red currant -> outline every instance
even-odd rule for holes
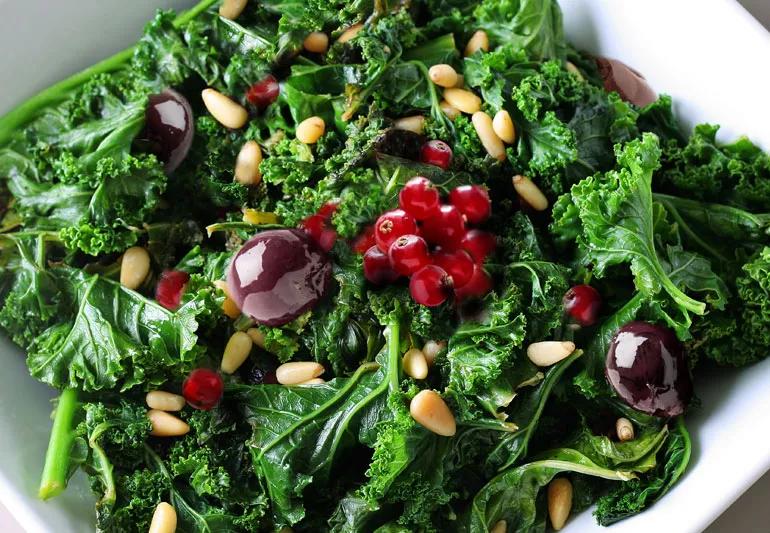
[[[461,248],[467,251],[471,255],[475,262],[481,264],[490,253],[493,252],[496,246],[496,237],[490,233],[475,229],[473,229],[466,232],[461,241]]]
[[[266,77],[252,85],[247,92],[246,97],[248,101],[260,109],[264,109],[275,101],[278,97],[280,89],[277,79],[269,73]]]
[[[183,395],[189,405],[196,409],[205,410],[210,410],[218,404],[223,394],[224,385],[221,376],[216,372],[211,369],[200,368],[192,371],[184,382],[182,389]]]
[[[473,224],[478,224],[486,220],[489,216],[491,212],[491,203],[487,189],[479,185],[464,185],[455,188],[450,192],[449,201],[460,210],[463,215],[465,215],[467,222]]]
[[[388,255],[384,253],[376,246],[372,246],[364,255],[363,260],[363,269],[365,277],[368,281],[377,285],[381,285],[394,282],[400,276],[392,269]]]
[[[427,265],[412,275],[409,286],[411,296],[416,303],[430,307],[438,306],[446,301],[451,291],[452,283],[451,279],[445,270],[435,265]]]
[[[321,249],[325,252],[329,252],[333,248],[337,238],[337,233],[334,229],[324,228],[319,237],[316,241]]]
[[[320,242],[322,234],[326,227],[326,221],[324,217],[318,214],[314,214],[306,218],[300,223],[300,227],[316,242]]]
[[[437,166],[445,170],[448,169],[451,164],[453,155],[451,148],[445,142],[438,140],[431,140],[424,144],[421,148],[420,158],[421,162]]]
[[[584,284],[571,287],[564,296],[563,301],[565,312],[578,323],[583,326],[589,326],[595,323],[601,304],[601,297],[597,290],[589,285]]]
[[[388,254],[391,266],[398,274],[408,276],[430,263],[430,256],[427,244],[424,239],[415,235],[409,234],[399,237],[391,246]]]
[[[412,216],[417,220],[424,220],[436,214],[440,205],[440,196],[438,191],[434,186],[431,181],[424,177],[417,176],[409,180],[402,189],[399,194],[399,203],[401,208]]]
[[[458,248],[465,233],[465,223],[462,214],[455,206],[446,204],[440,207],[438,214],[424,221],[421,228],[421,232],[425,239],[431,244],[442,246],[443,248],[452,250]]]
[[[376,245],[374,225],[369,225],[353,240],[352,249],[359,254],[364,254],[370,248]]]
[[[450,251],[441,250],[435,253],[433,257],[433,263],[446,271],[452,279],[454,287],[462,287],[470,281],[474,271],[474,262],[470,255],[464,250]]]
[[[387,253],[392,243],[403,235],[410,234],[417,234],[417,226],[415,221],[411,216],[401,209],[396,209],[387,212],[380,216],[375,224],[375,238],[377,245],[381,251]]]
[[[476,264],[470,280],[463,286],[455,289],[455,294],[458,301],[460,301],[471,298],[480,298],[487,294],[492,288],[492,280],[485,270],[480,265]]]
[[[167,270],[162,273],[156,287],[155,297],[159,304],[165,308],[171,310],[175,310],[179,307],[186,285],[190,278],[187,272],[176,270]]]
[[[324,204],[317,212],[316,214],[321,216],[326,219],[330,218],[337,210],[339,206],[339,200],[334,200]]]

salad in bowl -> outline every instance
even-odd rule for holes
[[[770,351],[770,157],[745,137],[726,145],[716,141],[718,126],[703,123],[686,133],[677,122],[670,100],[619,59],[587,55],[565,41],[559,4],[553,0],[278,1],[204,0],[184,13],[159,11],[135,46],[48,88],[0,118],[0,327],[25,351],[30,375],[58,391],[47,455],[41,458],[40,499],[56,498],[77,470],[87,474],[95,500],[95,528],[100,531],[520,532],[564,528],[572,515],[591,507],[599,525],[612,524],[650,508],[688,471],[692,447],[686,413],[697,407],[699,375],[705,367],[750,365]]]

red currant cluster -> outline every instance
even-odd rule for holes
[[[329,224],[331,217],[336,211],[339,205],[339,201],[331,201],[323,205],[315,214],[303,219],[300,223],[300,228],[304,230],[319,246],[325,252],[329,252],[333,247],[337,238],[337,233]]]
[[[364,274],[369,281],[378,285],[392,283],[402,276],[410,277],[410,294],[417,303],[428,306],[441,305],[453,292],[457,300],[482,296],[491,290],[492,282],[483,267],[484,260],[495,248],[495,237],[490,233],[476,229],[468,229],[466,225],[483,223],[490,216],[491,204],[487,190],[479,185],[458,186],[450,192],[449,203],[442,204],[439,192],[428,178],[416,177],[408,181],[399,194],[400,208],[382,214],[375,223],[373,231],[375,244],[365,252],[363,260]]]

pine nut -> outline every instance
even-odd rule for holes
[[[523,200],[530,206],[537,211],[545,211],[548,207],[548,200],[542,192],[528,177],[520,175],[513,176],[513,184],[516,191]]]
[[[402,360],[402,368],[406,374],[415,379],[425,379],[428,375],[428,364],[422,351],[416,348],[412,348],[407,351]]]
[[[238,129],[245,125],[248,119],[248,111],[242,106],[228,97],[213,89],[208,88],[202,91],[202,98],[205,106],[209,112],[219,123],[228,128],[233,129]]]
[[[507,524],[506,520],[499,520],[493,527],[490,532],[491,533],[506,533],[507,531]]]
[[[246,332],[247,334],[255,345],[262,349],[265,349],[265,336],[263,332],[257,328],[249,328]]]
[[[229,339],[224,350],[223,357],[219,368],[225,373],[232,374],[241,366],[248,357],[254,344],[251,338],[248,334],[241,331],[237,331]]]
[[[219,15],[230,20],[234,20],[242,13],[246,6],[248,0],[224,0],[222,4],[219,9]]]
[[[413,419],[421,425],[430,431],[443,436],[453,436],[456,432],[456,424],[454,416],[447,405],[438,393],[432,390],[423,390],[416,395],[410,402],[410,413]]]
[[[143,283],[150,271],[150,257],[147,251],[141,247],[131,247],[125,251],[121,262],[120,275],[120,281],[121,285],[133,290],[137,289]]]
[[[466,87],[465,86],[464,75],[460,74],[458,74],[456,83],[453,88],[458,88],[462,89]]]
[[[234,300],[231,299],[229,295],[226,282],[223,280],[217,280],[212,284],[217,288],[224,293],[225,297],[222,306],[223,313],[230,318],[233,319],[240,318],[241,312]]]
[[[253,140],[249,140],[243,145],[236,159],[234,174],[235,180],[241,184],[247,186],[257,185],[261,180],[261,176],[260,165],[263,158],[261,149],[258,143]]]
[[[635,437],[635,433],[634,428],[630,420],[626,418],[622,417],[616,421],[616,431],[619,441],[623,442],[632,441]]]
[[[445,100],[440,101],[440,106],[445,115],[453,122],[461,113],[459,110],[450,104]]]
[[[152,409],[169,412],[170,411],[179,411],[183,409],[186,404],[186,400],[183,396],[163,391],[156,390],[148,392],[146,396],[146,404]]]
[[[324,54],[328,50],[329,40],[328,35],[322,32],[312,32],[303,40],[303,46],[306,51],[313,53]]]
[[[428,365],[428,366],[432,366],[434,364],[436,356],[442,351],[446,348],[447,344],[445,341],[441,341],[429,340],[423,345],[422,351]]]
[[[150,409],[147,414],[152,426],[151,435],[163,437],[176,436],[181,436],[186,434],[191,430],[188,424],[175,416],[163,411],[155,409]]]
[[[161,502],[157,506],[154,512],[150,527],[149,528],[148,533],[173,533],[176,531],[177,523],[177,515],[175,509],[169,504],[165,502]]]
[[[471,55],[475,53],[479,50],[488,51],[489,49],[489,40],[486,32],[482,30],[478,30],[473,34],[471,38],[468,42],[466,46],[464,54],[466,57]]]
[[[571,482],[565,478],[558,478],[551,481],[547,489],[548,512],[551,523],[554,530],[561,530],[564,526],[570,514],[572,505],[573,488]]]
[[[414,116],[406,117],[398,119],[394,122],[394,128],[396,129],[410,131],[421,135],[424,131],[425,117],[421,115],[416,115]]]
[[[359,23],[352,26],[347,29],[338,37],[337,42],[340,43],[345,43],[353,39],[363,27],[363,24]]]
[[[311,379],[318,377],[324,373],[324,367],[318,363],[312,362],[290,362],[280,365],[276,370],[276,378],[279,383],[285,385],[295,385],[303,383]]]
[[[543,367],[552,365],[564,359],[573,353],[575,349],[575,344],[570,341],[543,341],[530,344],[527,348],[527,356],[537,366]]]
[[[323,384],[325,383],[325,380],[321,378],[313,378],[299,384],[297,385],[302,386],[306,386],[310,385],[310,386],[314,385]]]
[[[313,116],[301,122],[296,129],[296,138],[301,142],[305,144],[313,144],[317,142],[320,137],[325,133],[325,124],[322,118],[317,116]]]
[[[493,121],[493,128],[495,132],[501,140],[508,144],[514,144],[516,137],[516,133],[514,124],[508,111],[504,110],[500,110],[495,115]]]
[[[478,112],[481,108],[481,99],[473,93],[464,89],[453,88],[449,88],[444,91],[444,98],[448,103],[462,112],[468,114],[472,114]]]
[[[472,122],[477,133],[484,147],[489,155],[493,158],[499,161],[505,160],[506,156],[505,147],[502,141],[494,131],[492,118],[486,113],[482,111],[477,111],[472,116]]]
[[[575,351],[575,343],[570,341],[543,341],[541,342],[534,342],[527,347],[527,358],[538,366],[550,366],[568,357],[571,353]]]
[[[447,64],[435,64],[429,70],[429,76],[433,83],[439,86],[447,88],[451,88],[456,86],[458,74],[452,66]]]
[[[576,76],[581,81],[585,81],[585,79],[581,72],[572,62],[568,61],[567,61],[565,65],[566,70],[570,73]]]

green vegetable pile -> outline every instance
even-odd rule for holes
[[[620,326],[635,319],[667,325],[685,345],[692,369],[709,364],[743,366],[770,354],[770,157],[746,138],[723,146],[715,138],[718,127],[706,124],[683,136],[666,96],[641,109],[604,90],[594,60],[566,43],[556,0],[252,1],[235,21],[219,17],[214,0],[205,0],[184,15],[159,11],[136,46],[58,84],[0,118],[0,326],[25,350],[31,376],[61,391],[40,490],[42,499],[59,495],[76,469],[85,470],[96,498],[96,528],[100,531],[146,531],[158,502],[167,501],[177,510],[180,531],[231,531],[438,532],[485,532],[504,519],[510,532],[546,530],[545,486],[557,475],[572,480],[574,513],[595,504],[596,520],[604,526],[641,512],[663,496],[685,472],[692,449],[684,419],[665,420],[641,414],[619,401],[603,377],[609,340]],[[221,311],[225,295],[215,287],[240,244],[264,227],[241,221],[242,208],[276,215],[280,227],[292,227],[333,199],[341,202],[331,221],[339,237],[333,251],[333,290],[316,308],[284,327],[260,327],[266,339],[237,373],[226,377],[224,399],[210,412],[186,408],[179,414],[192,428],[183,438],[152,437],[143,395],[156,388],[176,392],[191,369],[217,366],[230,334],[254,325],[244,316],[232,322]],[[399,187],[416,174],[427,176],[445,192],[458,184],[479,183],[489,188],[494,205],[488,227],[498,235],[498,249],[487,263],[495,289],[473,309],[419,307],[402,283],[378,289],[364,282],[360,256],[348,244],[384,211],[396,207]],[[454,65],[491,115],[504,108],[513,118],[519,136],[501,163],[488,157],[468,117],[446,118],[427,70],[438,62]],[[187,96],[196,118],[193,145],[182,165],[169,175],[139,139],[148,98],[169,86]],[[424,114],[426,137],[448,142],[455,156],[448,171],[419,163],[381,148],[397,117]],[[442,438],[413,421],[408,401],[424,388],[439,391],[457,420],[457,435]],[[565,321],[561,297],[575,283],[590,283],[605,297],[598,324],[576,330]],[[255,383],[253,377],[289,360],[313,360],[325,365],[327,383],[306,388]],[[252,110],[246,128],[228,131],[207,113],[199,94],[210,86]],[[407,377],[400,368],[403,353],[432,339],[449,341],[424,382]],[[233,180],[234,159],[245,140],[258,140],[265,154],[260,185],[248,188]],[[135,244],[149,250],[152,274],[137,291],[119,285],[120,255]],[[154,301],[154,285],[163,269],[183,270],[191,276],[179,309],[170,312]],[[548,369],[536,368],[525,355],[529,342],[572,339],[580,350]],[[548,197],[553,209],[539,215],[521,210],[510,177],[528,175]],[[244,98],[250,86],[272,72],[282,82],[279,100],[259,113]],[[325,56],[302,52],[303,37],[315,30],[336,37],[357,22],[364,26],[350,42],[332,44]],[[295,126],[312,115],[324,118],[327,133],[312,147],[294,140]],[[464,44],[478,28],[488,33],[491,48],[463,58]],[[636,439],[618,443],[611,430],[621,415],[634,422]]]

